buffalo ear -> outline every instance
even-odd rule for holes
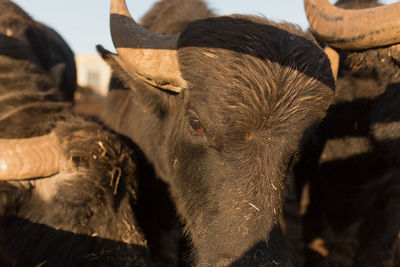
[[[109,51],[104,48],[100,45],[97,45],[96,48],[100,55],[112,69],[114,75],[121,79],[129,84],[134,77],[153,87],[160,89],[160,90],[170,94],[178,94],[182,92],[183,88],[167,83],[163,83],[141,75],[135,72],[133,74],[132,72],[126,63],[122,60],[120,56]]]
[[[52,80],[57,87],[61,86],[61,81],[62,83],[63,76],[66,70],[66,64],[64,63],[58,63],[50,68],[49,73],[50,76]]]
[[[111,52],[106,49],[102,46],[97,44],[96,48],[98,52],[102,58],[110,67],[112,71],[113,76],[116,75],[119,77],[116,77],[122,80],[129,84],[129,82],[132,78],[129,76],[127,68],[123,61],[122,61],[118,55]],[[128,87],[130,86],[125,86]]]

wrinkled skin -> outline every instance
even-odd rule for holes
[[[287,246],[278,226],[285,190],[285,179],[291,160],[312,129],[323,117],[332,100],[334,84],[328,59],[313,39],[309,39],[297,28],[288,24],[278,24],[256,17],[233,16],[212,18],[191,22],[183,31],[178,42],[178,59],[183,77],[189,84],[180,94],[170,93],[147,84],[128,69],[118,57],[100,48],[102,55],[111,66],[115,74],[123,81],[125,88],[111,88],[103,120],[115,130],[131,138],[143,151],[145,155],[154,166],[157,174],[168,183],[179,214],[184,221],[187,234],[193,245],[192,263],[197,266],[291,266]]]
[[[317,239],[323,239],[325,244],[308,249],[306,266],[380,266],[391,267],[396,266],[396,249],[399,243],[400,221],[400,190],[399,117],[398,107],[400,99],[399,50],[394,46],[389,47],[370,49],[358,52],[340,51],[340,68],[336,86],[335,101],[320,128],[320,142],[312,144],[307,148],[307,152],[296,168],[298,177],[310,181],[311,202],[305,218],[305,239],[310,244]],[[378,1],[340,1],[337,5],[347,8],[363,8],[376,6]]]

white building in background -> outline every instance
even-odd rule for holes
[[[100,56],[96,55],[78,54],[75,58],[76,65],[77,69],[77,77],[78,85],[85,87],[91,87],[97,93],[103,96],[107,95],[109,82],[111,75],[111,71],[109,66],[104,62]]]

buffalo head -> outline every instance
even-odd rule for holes
[[[313,127],[324,117],[333,97],[334,80],[328,58],[315,41],[293,25],[273,23],[263,18],[239,15],[209,18],[192,22],[178,35],[160,35],[153,33],[138,25],[130,15],[123,0],[114,0],[111,5],[111,30],[114,43],[118,54],[113,54],[99,47],[101,53],[123,85],[111,88],[103,121],[117,131],[131,138],[143,151],[155,168],[158,175],[168,183],[178,211],[186,225],[186,231],[194,246],[194,262],[199,265],[219,266],[239,262],[250,266],[273,261],[284,264],[288,257],[277,225],[281,211],[285,188],[285,177],[292,160]]]

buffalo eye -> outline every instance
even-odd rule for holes
[[[198,119],[192,117],[192,118],[189,119],[190,125],[192,129],[192,134],[199,134],[203,132],[203,127]]]

